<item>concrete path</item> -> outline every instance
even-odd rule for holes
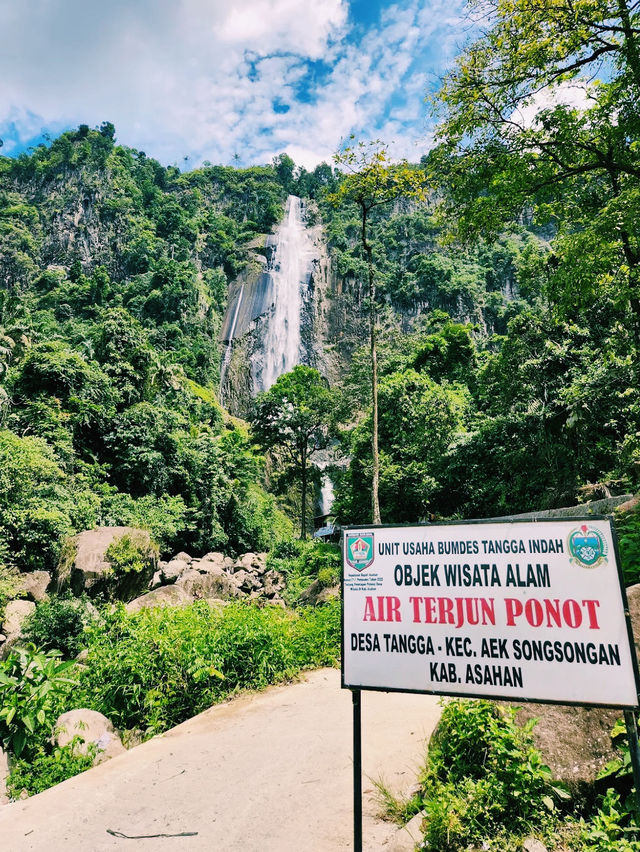
[[[325,669],[309,673],[303,682],[274,688],[217,706],[129,752],[27,800],[0,807],[0,851],[5,852],[100,852],[104,850],[241,852],[329,852],[352,849],[352,714],[351,693],[340,689],[339,671]],[[363,692],[362,697],[364,788],[364,848],[370,852],[403,848],[396,828],[377,819],[371,780],[382,776],[391,788],[406,793],[415,782],[429,736],[440,714],[436,699],[427,696]],[[193,835],[133,840],[131,836],[169,834],[175,836],[185,831]],[[115,837],[108,830],[130,837]]]

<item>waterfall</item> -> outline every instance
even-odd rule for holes
[[[273,285],[273,302],[270,310],[263,322],[262,346],[252,359],[252,370],[255,393],[269,389],[280,375],[289,371],[301,361],[301,315],[303,304],[303,293],[310,281],[312,266],[316,251],[312,238],[303,221],[301,199],[291,194],[287,200],[285,216],[273,239],[273,251],[267,270]]]
[[[329,447],[317,450],[313,457],[314,466],[321,471],[321,483],[319,491],[317,494],[316,511],[318,517],[325,517],[331,514],[332,507],[334,500],[334,484],[326,468],[336,465],[339,461],[337,454],[337,448],[334,444]]]
[[[334,498],[334,486],[330,477],[325,473],[323,473],[319,504],[320,512],[320,516],[326,516],[330,514]]]

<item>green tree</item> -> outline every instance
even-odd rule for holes
[[[370,143],[359,142],[355,145],[345,147],[334,155],[334,162],[345,174],[336,191],[328,196],[329,201],[337,207],[350,202],[358,206],[361,219],[361,242],[367,265],[369,300],[369,327],[371,366],[372,410],[371,438],[372,446],[372,513],[373,523],[380,523],[379,483],[380,473],[378,428],[378,385],[376,287],[373,250],[368,231],[370,215],[373,209],[403,197],[424,198],[424,176],[422,172],[410,167],[406,161],[395,164],[391,162],[387,147],[378,140]]]
[[[470,403],[469,394],[462,385],[439,385],[425,373],[419,373],[412,369],[404,369],[383,377],[380,382],[380,497],[381,515],[384,522],[409,523],[425,518],[433,509],[433,495],[438,490],[441,460],[454,439],[462,432]],[[351,458],[351,464],[338,483],[335,509],[342,519],[355,523],[364,523],[370,499],[371,466],[370,415],[350,434],[347,452]]]
[[[253,433],[258,444],[265,450],[277,448],[282,449],[291,469],[299,479],[301,488],[300,534],[302,539],[306,538],[307,532],[306,512],[307,508],[307,493],[312,456],[319,449],[327,446],[334,409],[333,396],[324,379],[316,370],[299,364],[290,372],[280,376],[271,388],[258,396],[252,421]]]
[[[462,52],[436,100],[442,119],[438,134],[442,144],[429,158],[432,179],[445,188],[443,220],[452,221],[459,236],[469,239],[480,233],[499,234],[505,223],[521,217],[552,225],[557,231],[553,263],[548,269],[552,295],[570,312],[593,303],[605,292],[630,311],[637,349],[640,338],[640,243],[637,226],[640,209],[640,112],[640,4],[624,0],[482,0],[471,3],[472,12],[482,19],[482,34]]]

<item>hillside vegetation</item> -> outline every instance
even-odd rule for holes
[[[131,743],[155,734],[236,692],[292,677],[306,667],[337,663],[339,652],[339,605],[329,592],[338,583],[338,548],[295,541],[309,531],[320,473],[309,452],[329,448],[343,461],[330,469],[336,486],[335,514],[342,523],[370,523],[372,475],[370,371],[366,264],[357,210],[330,205],[327,195],[343,178],[326,164],[309,174],[282,154],[269,166],[240,169],[208,165],[183,173],[116,143],[114,127],[107,122],[97,130],[84,126],[15,159],[0,157],[0,613],[18,595],[23,575],[44,570],[54,576],[74,534],[101,525],[149,529],[160,556],[269,552],[265,562],[287,581],[279,607],[244,600],[218,608],[203,600],[180,608],[131,612],[99,595],[93,602],[51,595],[25,623],[22,645],[0,662],[0,742],[12,753],[11,795],[38,791],[90,765],[96,755],[51,745],[57,715],[80,704],[108,715]],[[543,193],[484,228],[466,229],[460,185],[452,179],[456,155],[445,145],[411,167],[432,188],[426,200],[400,199],[371,213],[379,324],[380,508],[384,523],[491,516],[563,505],[638,488],[640,449],[639,375],[634,310],[623,246],[608,234],[584,258],[600,257],[596,268],[577,255],[593,195],[587,178],[576,178],[583,219],[572,219]],[[314,200],[308,209],[323,225],[333,271],[326,313],[327,376],[299,366],[255,405],[253,425],[231,416],[218,402],[221,348],[217,338],[226,307],[227,289],[281,217],[289,192]],[[505,844],[514,842],[508,820],[518,804],[518,831],[534,826],[552,836],[564,819],[565,800],[526,738],[484,704],[477,712],[455,707],[448,715],[462,741],[469,726],[489,739],[490,772],[479,778],[453,754],[435,753],[418,799],[400,810],[425,809],[433,848],[460,849],[486,841],[487,824]],[[577,848],[624,850],[630,815],[612,794],[589,824],[569,820]],[[619,522],[627,582],[640,577],[640,520],[633,512]],[[114,571],[138,571],[138,553],[113,553]],[[588,846],[609,817],[611,846]]]

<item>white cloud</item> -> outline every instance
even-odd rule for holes
[[[565,106],[583,111],[589,106],[588,84],[584,83],[564,82],[557,85],[544,88],[535,94],[525,106],[521,107],[512,114],[511,119],[522,128],[536,127],[539,123],[538,118],[541,112],[557,106]]]
[[[351,131],[362,137],[394,137],[401,153],[416,159],[415,141],[426,135],[424,95],[430,74],[438,73],[452,53],[461,0],[405,0],[385,8],[378,25],[365,31],[349,24],[347,0],[243,0],[234,4],[223,0],[0,0],[0,135],[13,125],[23,139],[31,138],[43,127],[73,126],[83,122],[94,126],[107,119],[116,125],[119,140],[170,163],[189,155],[191,165],[206,160],[229,163],[237,152],[244,163],[268,161],[275,153],[285,150],[307,169],[329,156]]]

